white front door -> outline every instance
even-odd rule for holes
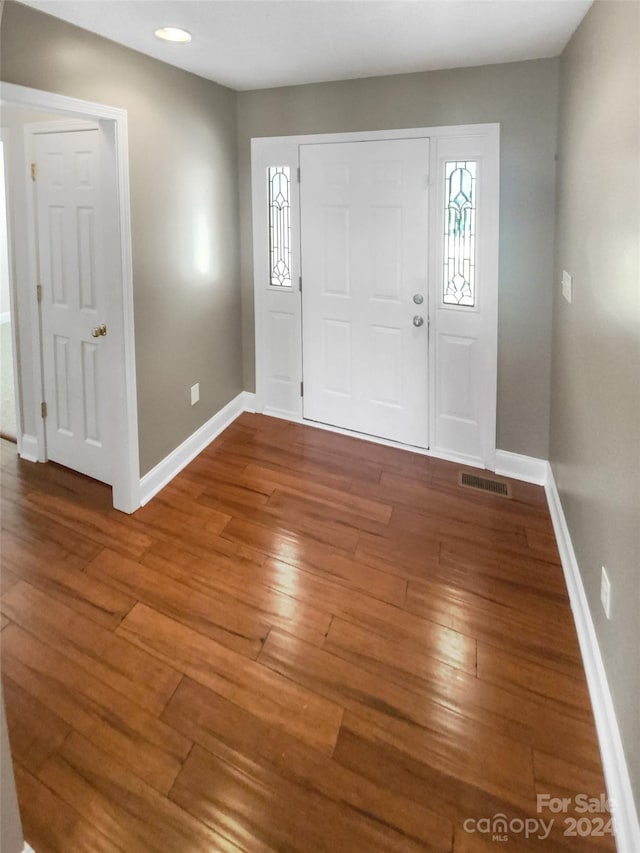
[[[48,458],[104,482],[113,483],[114,448],[110,426],[115,406],[113,372],[120,370],[121,360],[110,304],[108,275],[109,259],[105,244],[108,227],[105,221],[108,208],[101,166],[101,132],[96,127],[88,130],[37,133],[34,137],[34,150],[37,175],[35,186],[39,272],[40,277],[44,398],[47,407],[45,425]]]
[[[304,418],[420,447],[429,447],[428,378],[428,195],[429,139],[418,138],[376,141],[301,145],[300,154]]]

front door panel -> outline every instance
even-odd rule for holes
[[[427,310],[429,141],[423,138],[369,142],[305,145],[300,147],[301,197],[304,418],[421,447],[428,447],[428,315]]]

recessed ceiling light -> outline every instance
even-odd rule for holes
[[[159,39],[172,42],[185,43],[190,42],[192,37],[190,33],[182,29],[173,27],[163,27],[155,30],[155,36]]]

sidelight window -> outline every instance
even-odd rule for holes
[[[445,161],[443,283],[443,300],[445,304],[474,307],[476,300],[476,283],[475,278],[476,256],[475,244],[476,230],[476,197],[477,161]]]
[[[291,287],[291,227],[290,204],[290,167],[269,167],[268,171],[269,191],[269,255],[270,269],[269,280],[271,286],[282,287]]]

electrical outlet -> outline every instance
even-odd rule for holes
[[[563,271],[562,276],[562,294],[568,303],[572,303],[572,277],[567,271]]]
[[[611,587],[605,566],[601,567],[601,588],[600,595],[603,608],[608,619],[611,619]]]
[[[190,390],[191,396],[191,405],[195,405],[199,400],[199,383],[194,384],[196,385],[191,386]]]

